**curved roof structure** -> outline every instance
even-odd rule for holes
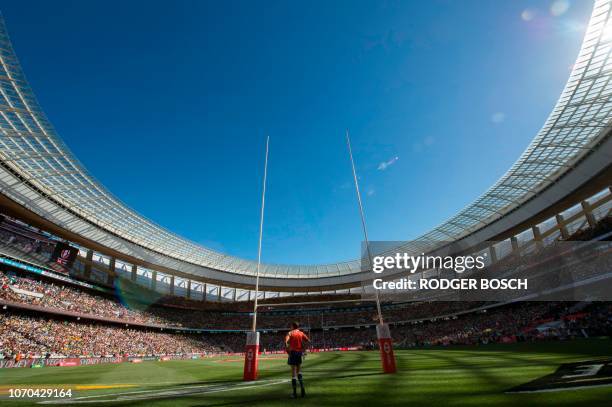
[[[16,57],[3,22],[0,22],[0,160],[3,170],[0,179],[3,194],[41,216],[68,230],[117,250],[133,250],[131,254],[159,264],[177,263],[239,275],[255,275],[256,262],[216,252],[177,235],[146,218],[124,204],[91,175],[72,153],[56,132],[39,105]],[[447,221],[416,239],[421,245],[414,250],[427,250],[443,242],[458,241],[504,217],[555,183],[587,155],[596,150],[609,131],[612,119],[612,0],[597,0],[578,56],[562,94],[544,125],[514,165],[484,194]],[[348,275],[363,271],[360,259],[355,261],[321,265],[289,265],[263,264],[260,275],[269,278],[315,278]],[[8,179],[9,172],[17,181]],[[141,248],[142,252],[134,251],[133,247]]]

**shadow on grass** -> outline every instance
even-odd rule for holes
[[[384,400],[389,400],[389,394],[408,382],[405,375],[409,368],[407,358],[398,357],[398,370],[404,374],[383,374],[378,352],[361,353],[352,353],[334,354],[329,357],[309,361],[305,366],[305,382],[308,395],[305,399],[290,400],[291,384],[287,383],[266,387],[236,389],[217,393],[204,391],[198,394],[187,394],[183,396],[161,395],[153,400],[132,400],[128,402],[113,402],[118,406],[179,405],[216,407],[248,405],[277,406],[291,405],[312,406],[347,406],[354,407],[361,406],[392,405]],[[285,374],[267,375],[265,379],[289,379],[289,371]],[[422,405],[427,401],[425,397],[416,396],[409,400]],[[225,380],[226,384],[239,383],[239,381],[229,382]],[[213,381],[201,381],[207,385]],[[358,381],[366,378],[372,378],[372,380]],[[185,383],[180,386],[189,385]]]
[[[397,352],[398,374],[388,375],[382,373],[378,352],[338,353],[305,360],[304,373],[308,395],[306,399],[290,400],[291,384],[286,383],[216,392],[203,392],[178,396],[169,395],[150,400],[136,400],[112,403],[118,406],[130,405],[143,406],[252,406],[319,406],[362,407],[408,405],[456,405],[461,400],[474,403],[492,402],[510,406],[518,400],[540,400],[534,396],[520,398],[502,395],[508,384],[501,371],[489,369],[507,366],[555,365],[561,362],[564,355],[574,358],[589,354],[602,355],[611,353],[610,341],[603,341],[587,346],[580,344],[569,348],[563,343],[517,344],[513,346],[486,346],[466,349],[454,348],[442,349],[412,350],[408,353]],[[280,370],[277,364],[274,371],[262,372],[261,379],[290,379],[289,368]],[[183,386],[209,384],[238,384],[238,380],[215,380],[195,381],[178,385]],[[423,379],[419,375],[427,371],[434,384],[426,385],[411,382],[411,377]],[[453,379],[460,375],[476,383],[463,388]],[[411,355],[421,357],[411,361]],[[549,359],[559,354],[559,360]],[[445,369],[458,370],[450,374]]]

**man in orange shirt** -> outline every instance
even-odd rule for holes
[[[310,343],[308,336],[301,331],[297,322],[292,322],[292,328],[285,337],[285,342],[286,350],[289,355],[288,359],[288,363],[291,367],[292,371],[292,376],[293,398],[297,398],[297,381],[299,381],[301,389],[301,397],[305,397],[305,390],[302,375],[300,370],[301,368],[303,354],[305,349],[305,345]]]

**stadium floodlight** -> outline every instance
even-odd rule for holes
[[[259,289],[259,282],[261,262],[262,243],[265,203],[266,184],[269,146],[269,135],[266,139],[266,146],[263,181],[260,221],[258,251],[256,273],[255,296],[254,300],[252,324],[251,331],[247,333],[245,352],[245,359],[243,375],[243,380],[248,381],[256,380],[258,371],[259,335],[257,331],[257,313]]]
[[[378,318],[378,322],[376,329],[383,369],[384,373],[396,373],[397,370],[393,350],[393,345],[389,327],[384,321],[381,309],[379,294],[377,289],[374,289]],[[369,243],[365,218],[356,169],[351,146],[349,131],[346,129],[346,138],[349,155],[351,163],[358,204],[360,213],[365,245],[370,267],[373,263],[373,258]]]

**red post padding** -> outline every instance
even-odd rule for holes
[[[245,358],[243,376],[243,381],[253,381],[257,379],[258,369],[259,336],[259,332],[247,332],[247,340],[245,350]]]
[[[377,327],[377,334],[381,357],[382,364],[384,373],[396,373],[397,371],[396,363],[394,354],[393,349],[393,344],[388,324],[378,324]]]

